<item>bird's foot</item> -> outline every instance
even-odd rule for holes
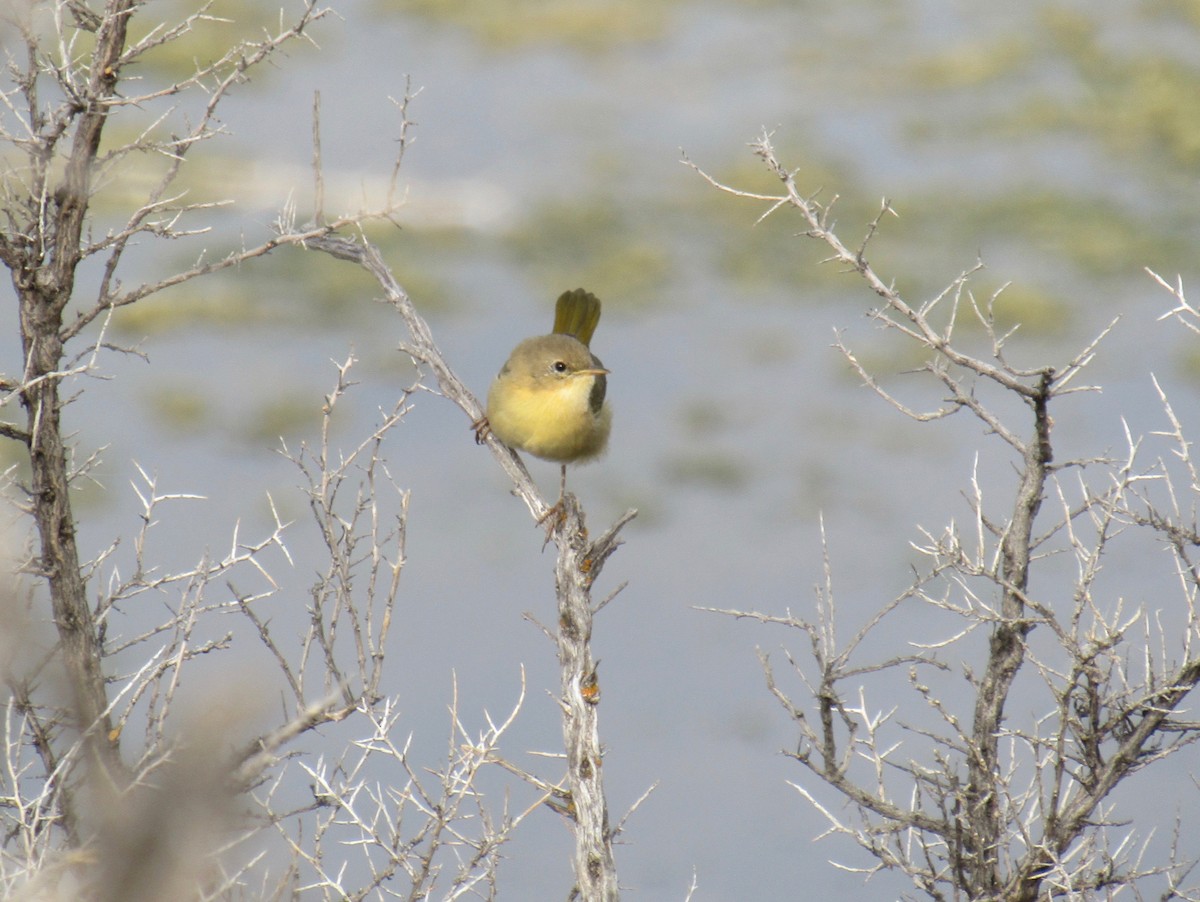
[[[543,544],[543,551],[550,542],[555,532],[566,522],[566,510],[561,495],[559,500],[545,511],[536,521],[536,525],[545,527],[546,532]]]
[[[485,415],[471,423],[470,428],[474,430],[476,444],[483,444],[492,432],[488,417]]]

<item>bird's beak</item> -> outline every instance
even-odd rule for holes
[[[591,375],[592,376],[607,375],[611,373],[611,371],[605,368],[588,368],[575,371],[574,375],[579,376]]]

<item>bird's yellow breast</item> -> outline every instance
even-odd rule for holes
[[[592,388],[596,377],[592,375],[575,375],[547,384],[520,385],[502,374],[493,384],[488,397],[488,420],[495,435],[507,444],[546,460],[565,463],[586,461],[603,453],[611,428],[611,411],[605,403],[597,413],[591,406]]]

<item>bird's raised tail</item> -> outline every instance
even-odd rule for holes
[[[589,345],[599,320],[601,311],[600,301],[595,295],[581,288],[563,292],[557,300],[554,321],[553,332],[573,336],[586,346]]]

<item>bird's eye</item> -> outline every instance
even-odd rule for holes
[[[563,360],[557,360],[552,363],[551,367],[554,372],[560,374],[566,373],[568,370],[568,366]]]

